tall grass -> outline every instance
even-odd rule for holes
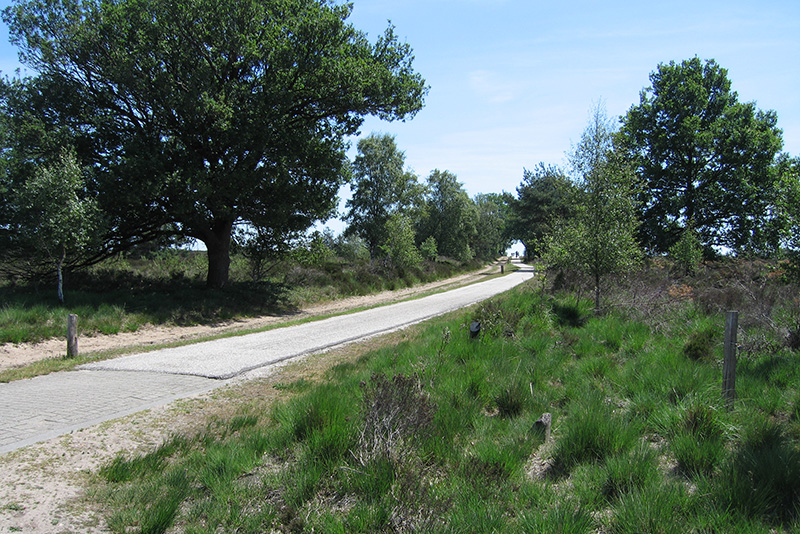
[[[256,419],[246,413],[227,422],[228,430],[172,442],[139,459],[119,459],[102,472],[113,531],[124,532],[145,524],[191,532],[319,531],[324,532],[613,532],[787,532],[800,530],[800,448],[800,354],[793,352],[759,353],[742,360],[742,392],[733,410],[727,410],[721,397],[721,369],[715,358],[696,358],[684,351],[688,334],[714,321],[697,315],[687,327],[687,314],[674,314],[675,324],[655,326],[626,313],[591,316],[591,304],[571,296],[547,295],[527,286],[455,318],[434,321],[413,339],[330,369],[320,385],[305,381],[279,385],[291,398],[274,406],[268,416]],[[532,426],[544,411],[553,414],[552,438],[547,444]],[[467,324],[477,317],[492,324],[478,340],[470,340]],[[556,319],[567,307],[578,310],[579,321]],[[128,465],[132,475],[120,475]]]
[[[553,456],[557,466],[568,473],[576,465],[587,462],[596,462],[605,463],[607,459],[622,454],[632,447],[641,433],[635,422],[627,417],[614,413],[613,400],[606,399],[599,391],[588,391],[585,396],[571,402],[566,411],[566,427],[555,445]]]

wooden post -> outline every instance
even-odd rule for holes
[[[725,316],[724,352],[723,369],[723,396],[726,402],[728,409],[732,408],[736,396],[735,389],[735,383],[737,352],[738,311],[728,311]]]
[[[76,357],[78,354],[78,343],[77,338],[78,334],[77,327],[77,315],[73,314],[68,314],[67,333],[67,357]]]
[[[500,268],[501,266],[501,274],[504,274],[504,264],[501,263]]]

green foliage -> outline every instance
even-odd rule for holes
[[[470,247],[476,232],[475,223],[477,216],[476,206],[454,174],[448,171],[437,170],[432,171],[428,179],[424,213],[418,224],[418,234],[421,240],[432,236],[436,241],[439,254],[460,261],[468,261],[474,257],[474,252]]]
[[[427,237],[420,246],[420,251],[424,259],[431,261],[435,261],[438,256],[438,249],[436,239],[432,236]]]
[[[174,455],[180,450],[188,450],[191,444],[187,439],[176,436],[162,444],[153,451],[145,455],[129,458],[121,455],[116,457],[112,462],[102,467],[99,473],[105,480],[115,483],[124,482],[144,477],[153,472],[161,471],[166,467],[168,458]]]
[[[662,64],[650,75],[651,87],[640,92],[640,103],[632,107],[623,118],[620,140],[646,185],[642,192],[641,236],[648,251],[666,252],[679,240],[685,228],[695,228],[704,247],[725,246],[739,253],[771,253],[777,249],[783,224],[775,207],[778,200],[774,162],[783,145],[775,111],[758,111],[753,103],[740,103],[724,68],[712,60],[702,61],[696,57],[677,63]]]
[[[754,423],[735,452],[726,461],[714,490],[722,505],[729,507],[751,517],[765,517],[772,521],[781,522],[796,520],[800,506],[800,487],[796,484],[800,473],[800,453],[795,442],[790,440],[781,426],[774,421],[762,420]]]
[[[514,309],[513,307],[503,306],[497,299],[489,299],[478,306],[472,316],[472,320],[478,322],[480,325],[482,336],[492,338],[513,337],[525,312],[521,309]]]
[[[703,257],[703,250],[702,245],[696,233],[690,228],[686,228],[682,233],[680,238],[673,246],[669,248],[669,255],[675,262],[678,267],[686,274],[690,275],[695,274],[699,267]]]
[[[248,227],[246,228],[238,228],[233,235],[234,243],[234,249],[240,252],[246,259],[248,263],[250,276],[253,282],[263,281],[271,270],[277,265],[280,259],[286,255],[290,247],[289,236],[275,233],[269,229]]]
[[[582,134],[581,140],[570,155],[570,162],[580,181],[574,204],[574,216],[558,223],[547,241],[544,259],[550,268],[573,269],[590,275],[594,283],[596,313],[600,311],[601,281],[608,275],[632,270],[640,262],[642,254],[635,237],[638,224],[635,200],[639,184],[631,171],[615,151],[612,143],[613,125],[606,115],[603,107],[599,103],[592,113],[589,124]]]
[[[24,217],[20,224],[20,230],[25,233],[25,238],[30,239],[40,253],[54,259],[59,257],[66,251],[72,252],[85,246],[89,243],[96,228],[98,214],[96,204],[93,200],[80,197],[85,193],[85,187],[82,170],[71,152],[63,152],[56,163],[39,169],[35,176],[27,182],[20,192],[19,202]]]
[[[595,531],[595,522],[589,512],[581,508],[576,508],[570,503],[558,503],[544,511],[526,511],[521,521],[521,525],[525,532],[531,534],[589,534]]]
[[[632,422],[614,414],[603,398],[598,393],[589,393],[582,397],[573,401],[568,410],[568,416],[563,433],[556,443],[553,455],[556,466],[567,473],[579,464],[587,462],[603,462],[628,450],[634,445],[638,431]]]
[[[353,164],[354,180],[352,186],[352,195],[345,205],[349,210],[343,219],[349,223],[347,230],[348,235],[357,235],[365,241],[372,257],[376,257],[380,249],[392,235],[387,226],[392,216],[407,216],[420,208],[423,190],[414,173],[404,169],[405,154],[397,148],[394,137],[390,135],[373,133],[358,142],[358,153]]]
[[[13,42],[20,47],[21,58],[38,76],[20,83],[17,98],[9,106],[14,133],[14,157],[20,168],[60,137],[74,139],[80,161],[94,172],[93,188],[100,206],[109,219],[106,251],[167,235],[182,235],[203,241],[209,253],[208,286],[221,287],[228,282],[231,234],[234,226],[243,223],[281,237],[304,231],[315,221],[335,213],[338,190],[347,177],[346,137],[356,133],[367,114],[387,120],[411,118],[421,109],[427,88],[421,76],[414,72],[411,46],[400,42],[391,26],[373,42],[347,22],[352,7],[319,0],[234,1],[223,4],[198,0],[176,3],[168,0],[104,2],[97,1],[57,3],[22,0],[3,11]]]
[[[504,252],[511,244],[511,231],[509,227],[509,220],[511,216],[511,204],[514,199],[509,193],[498,194],[477,194],[473,200],[476,209],[477,217],[475,223],[475,233],[470,247],[477,259],[493,259]]]
[[[370,257],[369,249],[364,240],[358,236],[348,235],[345,232],[336,238],[332,247],[335,253],[343,259],[347,261],[355,263],[368,261]]]
[[[612,519],[610,531],[615,534],[639,534],[644,532],[658,534],[665,534],[684,531],[686,524],[680,514],[686,503],[685,491],[677,484],[672,481],[665,484],[651,484],[623,495]]]
[[[583,326],[587,319],[577,303],[562,303],[555,300],[552,304],[552,311],[559,325],[575,328]]]
[[[718,341],[718,332],[710,328],[706,328],[691,333],[683,348],[684,355],[693,360],[708,359],[712,358],[714,354],[715,342]]]
[[[780,211],[780,218],[785,221],[783,238],[784,252],[787,260],[785,269],[787,279],[796,283],[800,283],[800,156],[790,159],[787,154],[779,158],[778,204],[777,206]]]
[[[134,332],[149,321],[146,313],[125,310],[121,304],[96,303],[82,291],[77,290],[72,293],[69,309],[59,306],[54,306],[52,299],[48,302],[44,299],[31,300],[19,295],[6,292],[0,292],[7,299],[0,311],[0,343],[28,343],[56,337],[64,336],[68,315],[73,312],[79,316],[79,329],[81,333],[93,333],[114,334],[122,332]]]
[[[37,260],[49,262],[49,272],[55,269],[58,275],[58,299],[63,302],[63,267],[69,255],[81,260],[86,256],[85,249],[96,240],[96,234],[100,229],[100,217],[96,201],[87,197],[83,171],[78,164],[73,153],[64,151],[54,164],[38,168],[33,177],[27,181],[19,191],[16,199],[18,219],[13,222],[17,242],[11,246],[23,250],[33,249],[33,256],[28,258],[35,274]]]
[[[512,215],[510,224],[513,237],[521,241],[525,246],[527,257],[537,257],[545,252],[546,237],[554,230],[554,225],[560,220],[569,220],[574,214],[575,185],[569,179],[561,168],[540,163],[532,170],[524,169],[522,183],[517,188],[517,199],[511,203],[511,211]]]
[[[658,478],[657,465],[657,455],[654,449],[645,443],[641,443],[618,455],[607,460],[605,467],[605,477],[602,483],[602,494],[609,499],[614,499],[656,483]]]
[[[146,324],[192,325],[197,324],[213,324],[237,318],[284,314],[289,310],[325,299],[374,293],[395,286],[431,282],[474,269],[474,265],[457,266],[449,263],[426,263],[404,272],[382,265],[371,264],[368,255],[355,263],[342,262],[340,258],[321,267],[303,267],[283,257],[271,270],[272,276],[257,283],[252,282],[252,266],[242,254],[233,256],[231,283],[223,290],[201,290],[205,274],[205,260],[202,252],[169,248],[138,258],[132,255],[114,257],[86,271],[68,273],[67,280],[71,287],[68,307],[60,306],[54,297],[40,292],[35,285],[4,282],[0,286],[0,343],[26,343],[64,336],[67,314],[78,314],[80,335],[109,334],[135,331]],[[354,244],[363,254],[365,250],[357,239]]]
[[[305,239],[299,242],[292,251],[292,258],[299,264],[306,267],[319,267],[324,265],[333,259],[333,252],[326,243],[322,235],[319,231],[315,231]]]
[[[290,395],[263,420],[252,417],[252,410],[229,420],[218,438],[207,434],[136,464],[137,474],[109,484],[105,505],[116,533],[161,518],[188,532],[244,531],[407,532],[595,532],[630,533],[795,531],[798,527],[800,452],[796,444],[800,354],[766,351],[742,360],[736,376],[740,393],[735,410],[724,410],[717,364],[683,357],[681,349],[687,324],[698,332],[709,320],[700,309],[668,315],[670,329],[656,330],[617,311],[597,317],[584,312],[582,328],[554,324],[550,310],[557,307],[539,291],[527,286],[492,300],[482,315],[504,318],[503,322],[516,325],[514,336],[488,335],[476,343],[465,330],[475,310],[420,326],[403,341],[331,368],[321,379],[282,386]],[[532,425],[543,411],[553,414],[552,440],[545,444]],[[183,473],[186,490],[177,508],[170,494],[170,477]],[[554,299],[559,306],[587,311],[592,303],[567,295]],[[761,397],[773,397],[771,413],[762,413]]]
[[[415,236],[413,224],[408,217],[399,214],[395,214],[388,219],[385,226],[386,240],[380,248],[389,258],[395,267],[402,270],[417,268],[423,259],[419,251],[415,245]]]
[[[678,463],[678,467],[686,474],[697,477],[712,475],[726,455],[726,445],[725,434],[721,418],[713,407],[697,402],[691,402],[681,408],[683,413],[679,413],[670,438],[670,446]]]
[[[505,418],[512,418],[521,414],[523,410],[526,393],[523,388],[517,384],[504,387],[495,395],[494,400],[499,416]]]

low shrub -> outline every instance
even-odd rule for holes
[[[552,307],[552,311],[556,318],[559,326],[566,326],[574,328],[578,328],[584,325],[586,321],[586,316],[582,311],[578,304],[563,304],[559,302],[553,302]]]
[[[709,328],[693,332],[689,335],[688,339],[683,348],[684,355],[693,360],[697,360],[708,359],[712,357],[714,353],[714,344],[718,337],[718,332]]]
[[[472,321],[480,323],[481,335],[493,338],[510,337],[514,336],[520,321],[525,314],[525,310],[513,306],[503,305],[496,299],[491,299],[480,304],[472,316]]]
[[[354,454],[363,466],[377,459],[390,459],[397,462],[402,455],[402,450],[413,440],[422,439],[431,432],[432,422],[437,407],[422,389],[419,379],[415,376],[396,375],[390,381],[384,374],[373,374],[370,380],[360,384],[363,396],[361,412],[363,423],[360,433],[357,450]]]

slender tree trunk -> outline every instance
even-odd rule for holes
[[[595,272],[595,314],[598,315],[600,314],[600,284],[601,278],[599,272]]]
[[[232,221],[217,221],[208,231],[203,233],[203,240],[207,249],[208,264],[207,283],[207,288],[222,288],[227,284],[229,276],[230,262],[230,252],[231,236],[233,225]]]
[[[57,276],[58,280],[57,285],[57,293],[59,301],[62,305],[64,303],[63,284],[63,265],[65,260],[66,252],[65,248],[62,246],[62,252],[57,264]]]

